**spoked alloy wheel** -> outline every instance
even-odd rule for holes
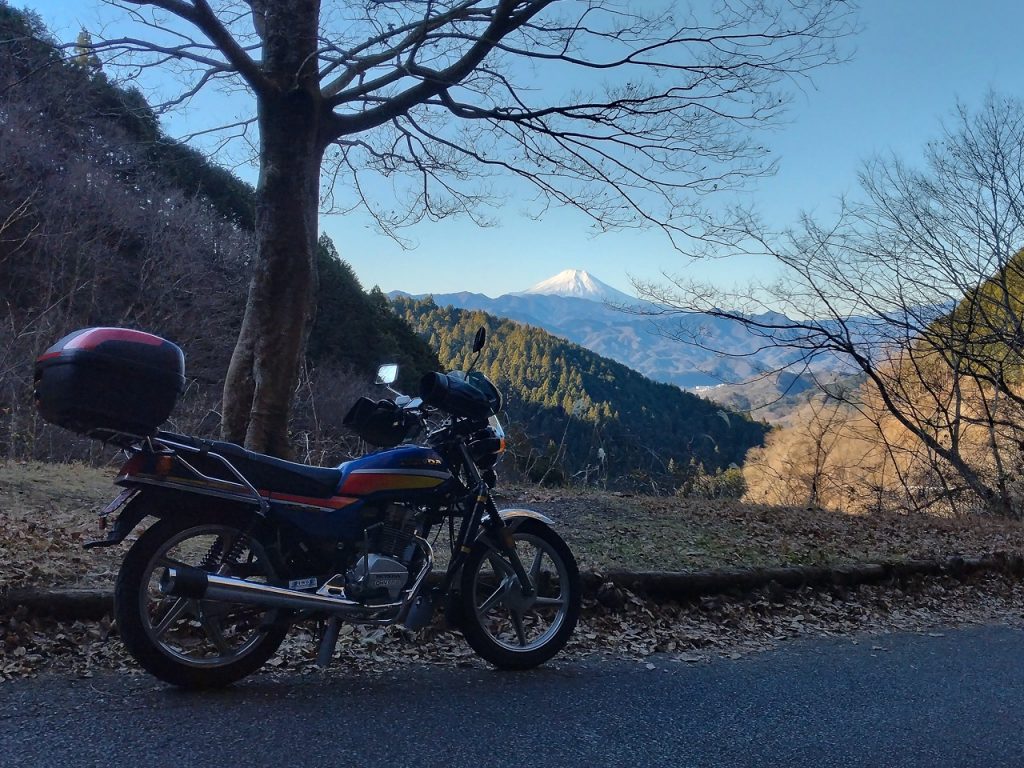
[[[115,594],[115,609],[120,632],[127,649],[145,669],[165,681],[185,687],[213,687],[226,685],[256,670],[276,651],[288,629],[278,618],[276,610],[251,605],[166,596],[159,591],[159,580],[165,568],[186,566],[261,583],[271,582],[276,576],[261,542],[243,531],[241,524],[215,520],[201,522],[165,519],[156,522],[133,546],[122,565]]]
[[[463,621],[462,630],[468,642],[478,654],[497,667],[508,669],[528,669],[547,661],[566,644],[579,617],[581,589],[577,566],[570,550],[556,533],[540,521],[528,519],[520,522],[513,535],[517,554],[531,582],[533,594],[525,594],[508,559],[494,548],[482,542],[475,546],[464,566],[461,589]]]

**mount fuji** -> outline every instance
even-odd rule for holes
[[[764,340],[753,335],[739,325],[704,315],[654,316],[642,313],[644,308],[656,310],[656,306],[611,287],[584,270],[566,269],[526,290],[492,298],[483,294],[470,292],[414,295],[399,291],[389,294],[419,299],[431,298],[437,305],[476,310],[538,327],[626,365],[655,380],[691,389],[748,381],[765,371],[778,369],[793,361],[799,353],[783,348],[764,348]],[[701,345],[682,343],[680,337],[700,338]],[[712,348],[727,350],[729,355],[717,355]]]
[[[604,283],[586,271],[577,269],[566,269],[554,276],[542,281],[525,291],[509,294],[514,296],[545,295],[578,298],[614,304],[635,304],[637,299]]]

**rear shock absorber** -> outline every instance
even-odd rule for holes
[[[237,564],[240,557],[247,546],[247,542],[248,536],[245,532],[239,531],[239,535],[235,539],[230,550],[222,560],[222,565]]]
[[[223,550],[223,536],[218,535],[214,541],[210,546],[206,554],[200,563],[199,568],[206,571],[210,571],[221,557]]]
[[[202,570],[211,571],[217,566],[222,567],[231,564],[236,564],[247,545],[247,535],[243,532],[239,531],[228,551],[224,552],[224,536],[219,534],[210,547],[199,566]]]

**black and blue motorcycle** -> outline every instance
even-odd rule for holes
[[[184,387],[184,358],[179,347],[159,337],[125,328],[91,328],[68,335],[36,360],[36,402],[48,421],[123,448],[128,456],[115,482],[125,490],[100,513],[104,520],[117,515],[107,537],[86,547],[114,546],[145,521],[151,522],[127,552],[116,583],[115,611],[118,630],[128,651],[149,673],[184,688],[224,686],[252,673],[272,657],[295,621],[321,619],[318,664],[330,663],[343,622],[422,629],[440,609],[480,656],[501,669],[527,669],[546,662],[566,644],[580,615],[581,585],[575,558],[544,515],[527,509],[497,509],[492,498],[496,463],[506,444],[498,418],[503,398],[481,372],[427,373],[416,398],[390,391],[398,366],[382,366],[377,379],[393,396],[378,401],[361,397],[344,421],[378,451],[334,467],[312,467],[251,452],[237,445],[159,430]],[[444,570],[434,570],[437,533],[447,530]],[[486,339],[482,327],[472,346],[478,354]]]

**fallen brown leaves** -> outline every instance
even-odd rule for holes
[[[995,551],[1024,552],[1024,525],[998,520],[955,520],[913,515],[850,516],[813,509],[776,508],[743,504],[525,488],[510,491],[498,506],[530,506],[551,515],[586,569],[683,570],[714,567],[877,562],[976,554]],[[1024,588],[1010,577],[988,574],[962,582],[945,578],[899,587],[880,585],[847,590],[756,593],[746,599],[710,598],[683,604],[655,605],[625,591],[621,612],[589,602],[575,635],[559,659],[599,652],[640,659],[660,652],[658,659],[689,663],[761,650],[792,637],[871,634],[896,630],[927,632],[939,627],[969,623],[1018,622],[1024,613]],[[109,484],[114,472],[82,466],[0,463],[0,586],[100,586],[112,584],[124,548],[83,552],[79,544],[95,535],[94,515],[117,491]],[[88,676],[98,669],[135,670],[109,622],[58,622],[21,613],[0,615],[0,681],[50,671]],[[436,624],[414,635],[398,628],[344,627],[332,670],[339,675],[350,669],[383,670],[406,664],[483,665],[457,633]],[[312,673],[316,650],[316,626],[295,627],[278,654],[265,668],[266,672]]]
[[[0,617],[0,681],[32,675],[43,669],[53,669],[88,677],[97,669],[137,669],[113,631],[109,616],[97,622],[60,622],[28,616],[22,608],[12,614]]]
[[[3,566],[0,576],[0,586],[95,586],[113,584],[123,553],[117,549],[86,551],[80,547],[84,542],[101,536],[96,515],[120,490],[112,485],[113,470],[104,470],[82,465],[0,462],[0,562]]]
[[[900,587],[881,585],[818,592],[807,590],[782,594],[766,591],[743,598],[710,597],[683,604],[654,605],[627,591],[624,609],[614,612],[590,601],[568,646],[552,663],[599,653],[623,658],[649,659],[649,663],[700,663],[719,657],[733,658],[765,650],[789,639],[848,636],[855,642],[873,642],[870,636],[897,630],[937,634],[941,628],[970,624],[1024,624],[1024,585],[1011,578],[991,574],[962,581],[947,579],[914,582]],[[0,618],[0,681],[32,676],[45,672],[89,676],[102,669],[138,673],[138,668],[126,654],[110,622],[59,622],[16,614]],[[434,664],[452,666],[485,666],[457,633],[438,622],[417,634],[401,629],[344,625],[330,673],[342,675],[349,671],[384,672],[410,664]],[[294,627],[278,654],[264,667],[262,674],[313,674],[318,635],[316,625],[305,624]]]
[[[611,650],[637,657],[666,652],[672,660],[690,662],[763,650],[783,641],[796,638],[869,635],[897,631],[924,632],[939,627],[986,623],[1024,624],[1024,585],[1009,577],[988,575],[963,582],[950,579],[918,581],[900,587],[880,585],[816,592],[807,589],[781,596],[765,590],[746,599],[707,597],[687,604],[651,606],[632,595],[625,613],[597,612],[584,618],[573,644],[592,640]]]

